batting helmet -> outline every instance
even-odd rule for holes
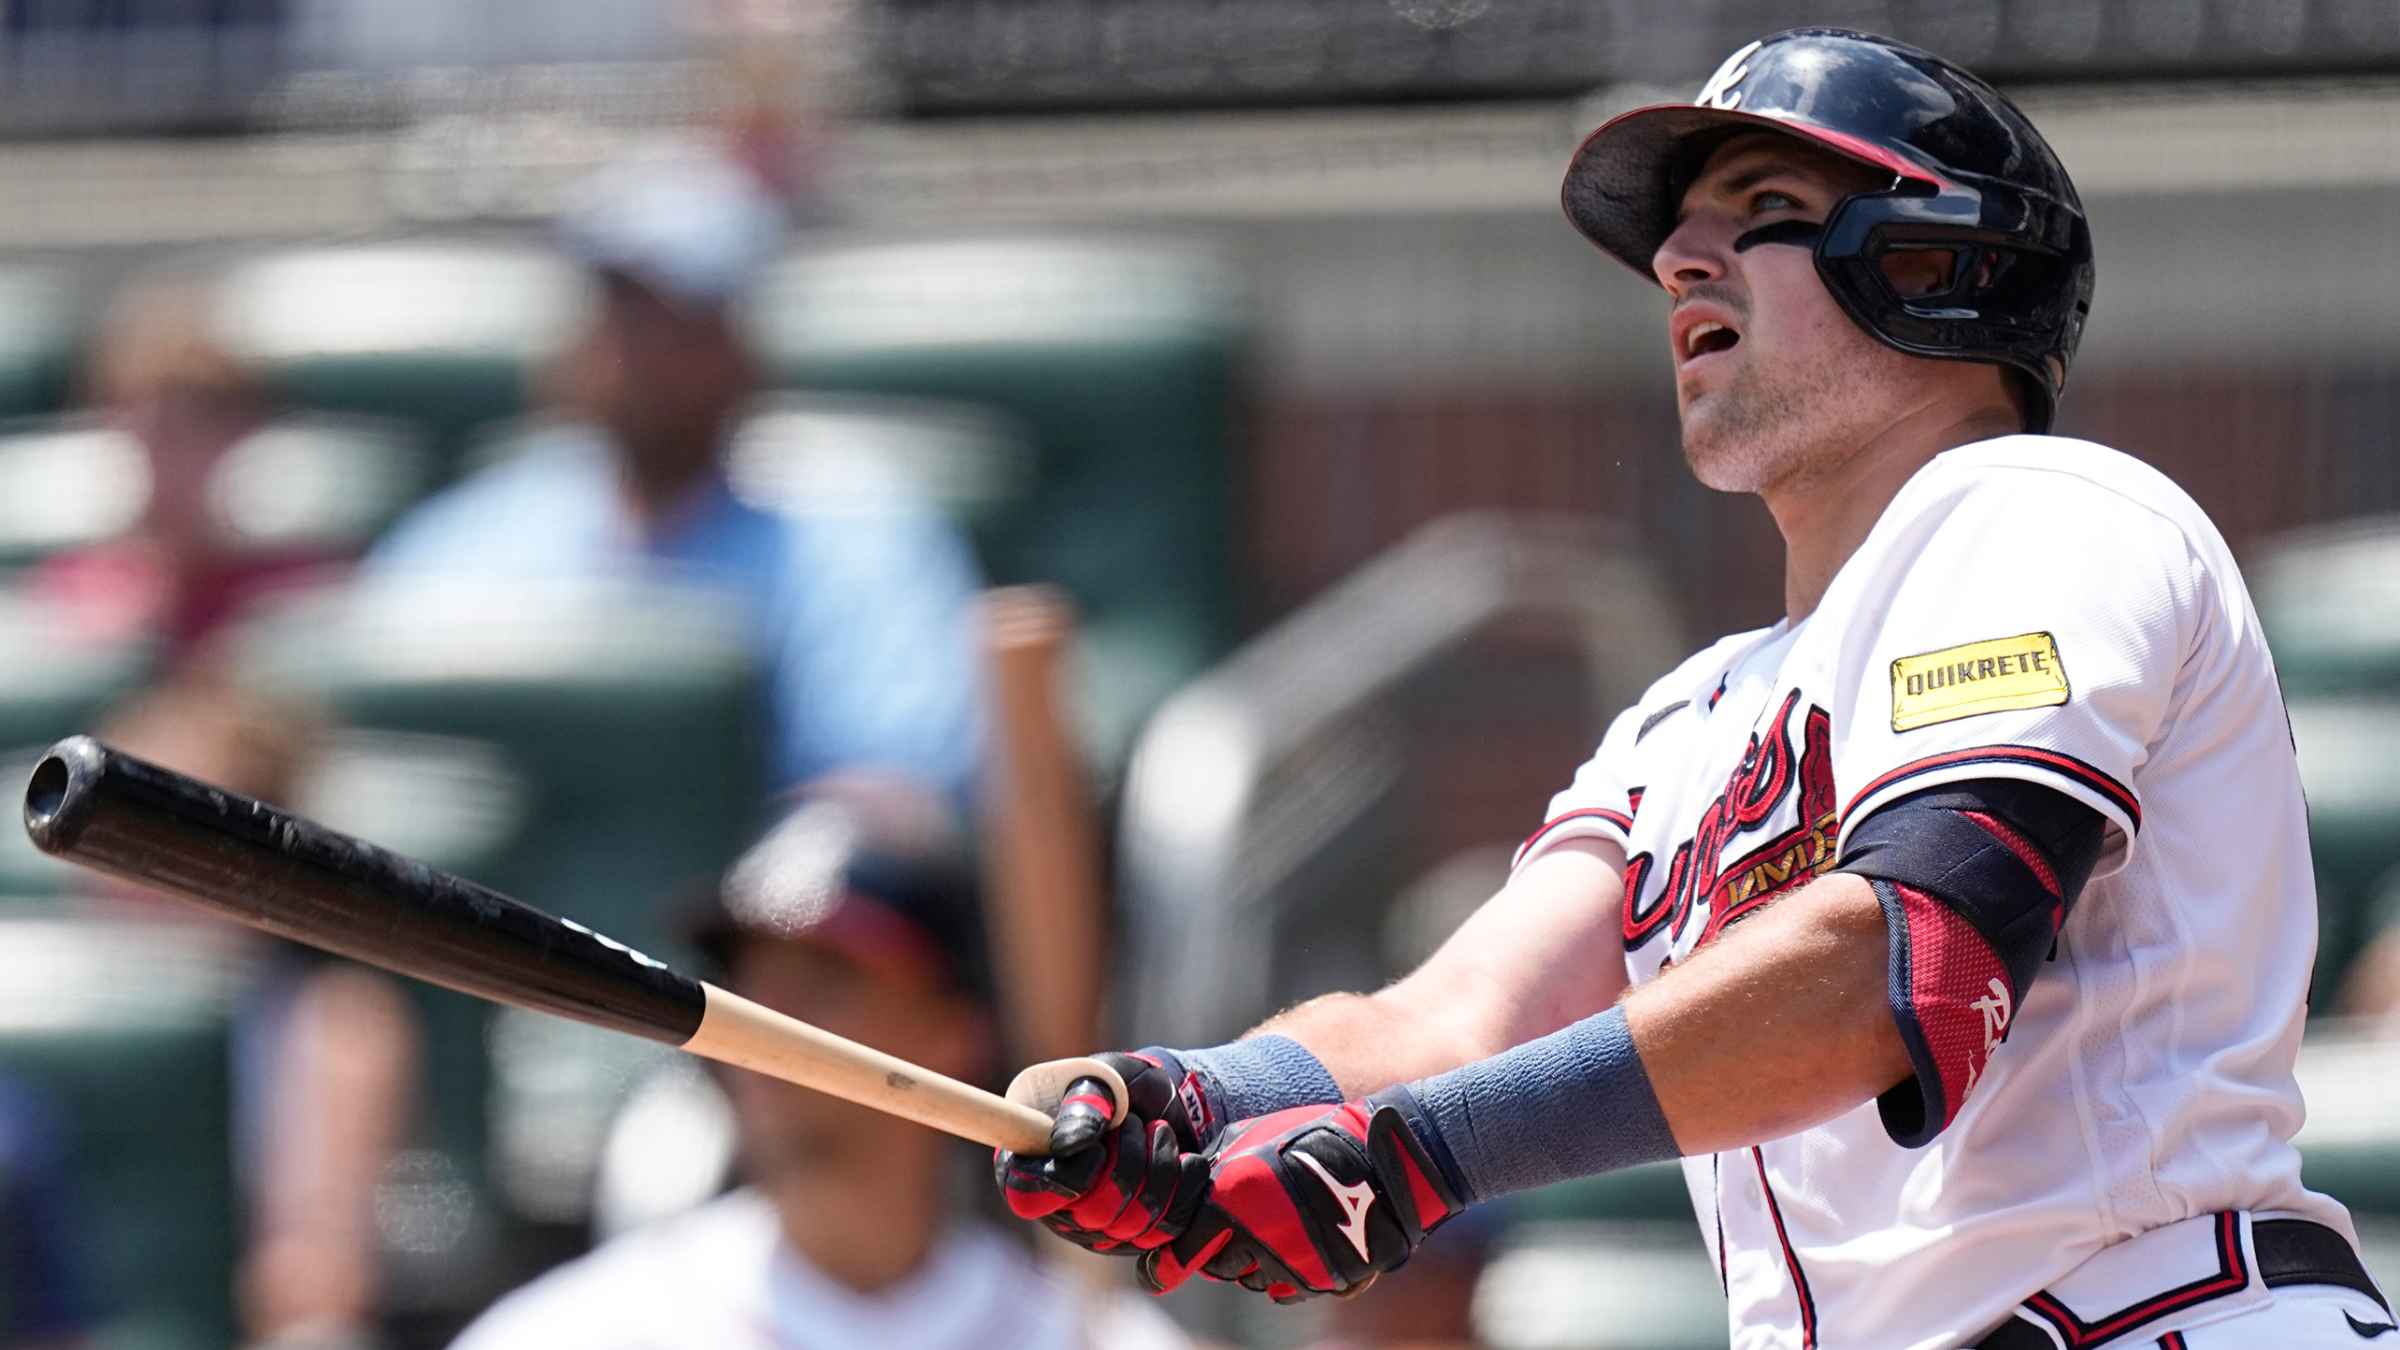
[[[2057,156],[2016,106],[1974,75],[1938,57],[1883,37],[1834,28],[1799,28],[1749,43],[1728,57],[1690,103],[1651,105],[1613,118],[1584,141],[1569,165],[1561,196],[1574,226],[1606,251],[1652,280],[1651,260],[1674,228],[1680,197],[1711,150],[1736,131],[1761,128],[1789,134],[1894,175],[1890,185],[1849,195],[1834,206],[1813,236],[1814,265],[1835,299],[1860,327],[1894,349],[1920,356],[1998,364],[2024,376],[2029,430],[2047,431],[2088,311],[2095,276],[2090,234],[2077,193]],[[1950,254],[1944,282],[1930,294],[1902,294],[1883,265],[1889,254],[1936,249]]]

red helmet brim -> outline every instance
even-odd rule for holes
[[[1749,128],[1791,135],[1849,159],[1941,187],[1944,176],[1890,147],[1796,118],[1691,104],[1657,104],[1634,109],[1609,120],[1583,140],[1569,162],[1561,189],[1563,210],[1579,232],[1643,277],[1655,281],[1651,261],[1673,228],[1683,184],[1675,181],[1690,138],[1710,131]]]

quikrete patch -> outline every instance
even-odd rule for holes
[[[2046,631],[1986,640],[1897,659],[1892,662],[1892,729],[1897,732],[1988,713],[2058,705],[2068,702],[2071,689],[2053,636]]]

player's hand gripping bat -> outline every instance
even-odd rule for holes
[[[988,1145],[1025,1153],[1047,1152],[1054,1108],[1069,1081],[1089,1075],[1110,1084],[1120,1119],[1126,1098],[1120,1079],[1098,1060],[1067,1061],[1026,1071],[1001,1097],[840,1037],[688,976],[570,920],[557,918],[478,885],[268,805],[123,754],[80,735],[52,746],[30,777],[24,811],[27,834],[46,853],[149,885],[252,927],[473,995],[667,1043],[683,1051],[777,1077]]]

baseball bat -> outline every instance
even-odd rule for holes
[[[124,754],[84,735],[58,742],[37,764],[28,785],[23,817],[29,837],[45,853],[152,886],[243,924],[463,993],[658,1041],[696,1055],[773,1076],[984,1144],[1032,1154],[1046,1152],[1053,1108],[1070,1080],[1088,1075],[1110,1084],[1120,1117],[1125,1100],[1121,1079],[1096,1060],[1062,1062],[1021,1073],[1005,1098],[843,1038],[681,973],[621,943],[476,884],[269,805]]]

